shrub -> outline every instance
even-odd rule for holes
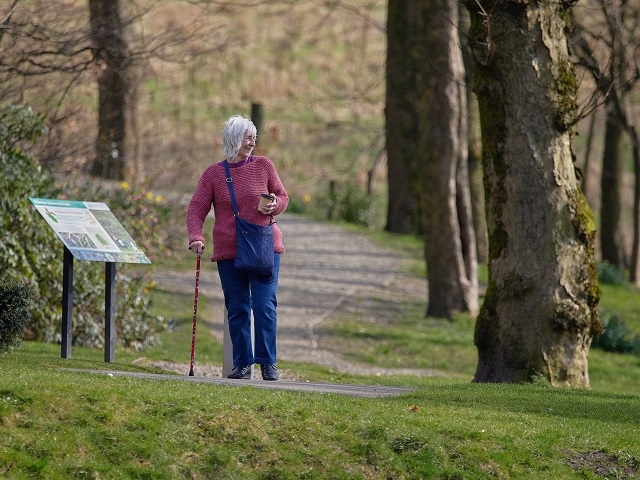
[[[362,226],[372,226],[374,223],[374,216],[372,205],[372,197],[351,183],[347,183],[343,188],[336,188],[335,183],[331,183],[328,191],[322,202],[327,212],[327,218],[341,220],[350,223]]]
[[[99,185],[98,183],[81,179],[71,184],[67,184],[64,189],[65,197],[72,200],[89,199],[106,203],[118,220],[151,260],[162,255],[170,256],[172,247],[169,235],[172,229],[168,226],[173,219],[170,205],[162,195],[155,194],[142,187],[133,187],[126,182]],[[146,266],[142,267],[130,264],[119,264],[116,273],[116,315],[117,343],[128,348],[139,349],[154,345],[157,341],[156,334],[169,327],[163,316],[150,316],[151,300],[150,292],[153,284],[153,270]],[[99,288],[85,292],[94,299],[89,304],[95,304],[96,308],[91,309],[86,305],[74,305],[84,326],[85,337],[74,339],[79,345],[102,345],[104,332],[100,324],[91,319],[95,318],[101,323],[104,316],[104,309],[99,296],[103,295],[103,288]],[[86,275],[93,275],[94,279],[87,283],[100,286],[99,272],[86,271]]]
[[[59,191],[52,177],[40,168],[39,164],[29,153],[29,149],[41,134],[45,131],[44,118],[25,107],[7,105],[0,108],[0,189],[2,193],[0,200],[0,281],[16,281],[30,285],[33,290],[31,321],[27,330],[27,337],[34,339],[41,338],[54,317],[60,318],[60,307],[62,272],[62,247],[53,232],[44,225],[29,201],[29,197],[54,197]]]
[[[303,214],[307,213],[308,208],[312,200],[311,195],[307,194],[300,199],[296,197],[290,196],[289,201],[287,208],[287,213],[299,214]]]
[[[598,272],[599,282],[603,284],[614,285],[623,285],[627,282],[627,278],[624,270],[617,267],[616,266],[606,262],[605,262],[598,265]]]
[[[95,196],[109,205],[114,214],[123,224],[125,228],[134,238],[151,260],[161,255],[171,255],[170,234],[171,230],[168,226],[172,220],[172,211],[164,196],[153,192],[143,186],[131,186],[126,182],[120,182],[117,188],[103,190],[102,194],[96,192]],[[180,217],[180,227],[184,225],[184,220]],[[180,240],[185,241],[181,235]]]
[[[61,314],[63,245],[30,203],[29,197],[54,198],[73,198],[80,200],[105,201],[133,237],[149,250],[150,256],[163,250],[168,229],[164,223],[170,215],[168,208],[156,196],[149,198],[148,192],[125,189],[100,191],[85,179],[83,188],[67,185],[60,187],[27,151],[45,129],[43,117],[35,114],[25,107],[5,106],[0,109],[0,189],[3,193],[0,202],[0,281],[17,281],[30,284],[34,290],[32,305],[32,317],[26,332],[26,339],[58,343],[61,339]],[[118,344],[139,349],[155,342],[155,333],[164,327],[163,318],[154,318],[149,314],[151,273],[140,275],[133,273],[134,266],[118,265],[116,280],[116,337]],[[99,346],[104,344],[104,265],[99,262],[74,262],[74,279],[72,344],[86,346]]]
[[[22,283],[16,281],[0,282],[0,353],[8,351],[10,347],[19,345],[30,319],[29,306],[30,300],[32,293],[31,287]]]
[[[368,226],[372,225],[373,221],[371,214],[371,197],[365,193],[349,182],[346,187],[342,197],[339,202],[339,217],[344,221],[358,225],[364,226]]]
[[[116,271],[116,298],[115,313],[116,343],[130,349],[139,350],[154,345],[157,341],[157,333],[167,328],[167,323],[163,317],[157,317],[150,314],[151,301],[150,290],[153,281],[150,274],[136,274],[136,265],[118,264]],[[74,262],[74,283],[72,344],[90,347],[102,347],[104,343],[104,264],[100,262]],[[60,338],[56,328],[56,339]]]
[[[155,345],[157,341],[157,332],[169,329],[169,322],[162,316],[150,316],[151,299],[150,292],[154,281],[148,276],[135,275],[128,269],[123,269],[117,277],[117,300],[116,311],[119,312],[116,324],[118,335],[118,340],[124,347],[139,350]]]
[[[631,353],[640,352],[640,337],[631,331],[622,319],[618,315],[607,312],[602,312],[601,319],[603,323],[604,329],[603,333],[593,342],[592,346],[606,351],[620,353]]]

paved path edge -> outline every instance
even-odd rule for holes
[[[367,398],[374,398],[396,396],[417,391],[413,388],[372,385],[338,384],[324,383],[284,381],[236,380],[223,378],[201,377],[184,375],[160,374],[111,370],[77,369],[63,369],[67,371],[103,375],[111,377],[125,377],[155,380],[176,380],[199,383],[206,383],[225,386],[244,387],[250,386],[256,388],[286,390],[319,393],[332,393]]]

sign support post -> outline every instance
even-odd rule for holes
[[[61,358],[71,358],[72,331],[72,315],[73,293],[73,256],[67,247],[64,245],[63,268],[63,283],[62,306],[61,349]]]
[[[110,363],[114,362],[115,354],[115,343],[116,339],[115,330],[115,306],[116,286],[115,282],[116,274],[116,266],[114,262],[105,262],[105,336],[104,340],[105,344],[104,361]]]

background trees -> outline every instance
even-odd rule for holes
[[[82,0],[64,1],[64,7],[44,0],[29,2],[14,0],[10,6],[0,8],[0,87],[3,100],[16,103],[26,103],[47,114],[48,123],[57,127],[50,129],[39,156],[51,171],[62,175],[72,170],[76,173],[89,173],[94,177],[114,180],[144,181],[146,168],[140,157],[143,153],[137,119],[140,86],[154,75],[153,69],[169,64],[183,65],[213,51],[220,51],[228,40],[227,27],[218,32],[221,23],[215,19],[215,13],[224,7],[211,7],[206,3],[188,2],[177,17],[166,11],[167,4],[159,2],[126,3],[126,8],[117,1],[91,0],[88,5]],[[158,17],[163,22],[170,19],[168,28],[158,23]]]
[[[88,42],[88,32],[86,28],[88,17],[84,7],[77,2],[66,2],[64,8],[52,2],[28,2],[13,0],[10,4],[0,5],[0,97],[2,101],[28,105],[38,112],[45,114],[50,128],[38,152],[38,158],[47,168],[61,170],[72,159],[79,159],[87,154],[87,128],[83,136],[75,134],[69,123],[90,124],[93,120],[89,111],[85,111],[77,101],[86,91],[84,81],[89,74],[93,61]]]
[[[384,147],[383,111],[386,2],[329,2],[320,6],[307,0],[230,2],[183,1],[157,2],[145,1],[121,4],[121,23],[126,32],[128,80],[126,155],[131,182],[144,182],[159,189],[174,188],[186,191],[219,150],[215,139],[218,126],[233,112],[248,112],[251,102],[264,105],[265,119],[260,145],[262,152],[281,159],[283,173],[302,207],[304,198],[313,198],[313,204],[324,209],[329,180],[364,191],[367,173]],[[0,70],[3,101],[26,102],[46,114],[48,123],[53,125],[39,155],[56,174],[90,172],[98,130],[98,90],[95,83],[105,62],[93,56],[88,4],[82,0],[65,0],[63,9],[47,1],[13,1],[11,7],[0,6],[3,25],[0,41]],[[387,188],[380,185],[386,169],[381,167],[373,185],[379,193]],[[34,64],[51,67],[48,62],[55,58],[54,67],[67,66],[66,70],[36,69]],[[315,158],[312,170],[296,159]],[[53,52],[64,46],[61,54],[38,57],[38,52]],[[32,32],[40,32],[35,41]]]
[[[640,72],[637,62],[640,31],[638,20],[640,10],[636,4],[620,0],[608,1],[593,0],[575,10],[572,17],[576,26],[572,41],[578,64],[586,74],[585,82],[588,86],[585,104],[586,113],[602,103],[605,117],[604,147],[602,153],[600,224],[601,259],[621,269],[630,268],[630,278],[639,286],[638,263],[640,244],[640,148],[637,130],[637,107],[633,99],[638,87]],[[627,228],[626,216],[632,218],[632,229]],[[628,215],[629,205],[633,210],[633,215]],[[634,193],[629,195],[631,188]]]
[[[427,315],[450,318],[458,311],[477,312],[478,293],[476,245],[472,217],[467,160],[467,122],[465,72],[458,40],[458,10],[451,1],[424,1],[398,2],[391,0],[388,5],[387,36],[386,101],[385,110],[388,163],[388,205],[386,230],[402,233],[422,232],[429,287]]]
[[[305,0],[236,2],[126,2],[117,16],[116,3],[91,1],[92,10],[82,0],[65,0],[63,10],[46,1],[12,1],[0,7],[0,88],[5,101],[29,104],[46,115],[50,127],[44,144],[36,154],[57,177],[92,173],[177,193],[189,192],[203,168],[218,157],[217,128],[230,113],[247,112],[250,104],[263,104],[265,114],[259,148],[275,160],[292,197],[292,210],[321,214],[334,210],[344,217],[393,231],[424,231],[431,287],[430,313],[447,316],[462,306],[435,310],[436,298],[465,297],[469,279],[474,279],[471,236],[465,233],[470,222],[463,148],[455,142],[465,135],[462,103],[473,97],[462,94],[457,48],[465,45],[466,26],[455,32],[462,40],[454,39],[450,30],[443,28],[457,22],[448,2],[426,1],[399,2],[346,0],[318,3]],[[523,208],[488,212],[496,233],[496,220],[520,225],[537,240],[536,217]],[[610,63],[599,56],[620,43],[609,41],[613,34],[589,34],[584,39],[599,67]],[[633,32],[628,6],[619,3],[620,16],[609,24]],[[102,116],[100,93],[110,90],[116,106]],[[491,67],[499,36],[486,34],[480,41],[491,42],[486,54]],[[493,206],[502,205],[502,184],[490,183]],[[491,129],[497,109],[486,103],[483,122]],[[632,68],[622,72],[629,77],[614,88],[627,89],[634,77]],[[386,142],[389,176],[378,160]],[[103,139],[101,161],[96,163],[96,139]],[[566,168],[563,149],[560,160],[546,167]],[[505,92],[498,88],[496,95],[529,95],[516,90]],[[476,159],[480,142],[470,142],[469,149]],[[120,164],[115,175],[109,169],[115,155]],[[544,20],[555,27],[555,16],[565,12],[555,12]],[[536,136],[549,135],[543,126],[535,126]],[[494,251],[491,279],[497,279]],[[612,65],[629,65],[633,62],[611,60]],[[501,171],[496,167],[487,178],[494,179]],[[578,145],[577,162],[581,164],[582,145]],[[632,34],[621,43],[634,45]],[[623,224],[626,218],[624,201],[620,217]],[[371,183],[366,173],[379,172]],[[444,125],[449,127],[443,136],[437,129]],[[364,185],[375,186],[368,197]],[[430,11],[430,18],[424,19],[420,11]],[[621,58],[635,58],[632,51]],[[494,159],[495,150],[484,154]]]

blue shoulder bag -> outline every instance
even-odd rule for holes
[[[238,210],[228,162],[226,159],[224,163],[226,175],[226,179],[229,190],[235,219],[237,244],[234,265],[236,269],[266,276],[272,275],[274,264],[274,237],[272,224],[272,220],[268,226],[259,225],[248,222],[240,218]]]

